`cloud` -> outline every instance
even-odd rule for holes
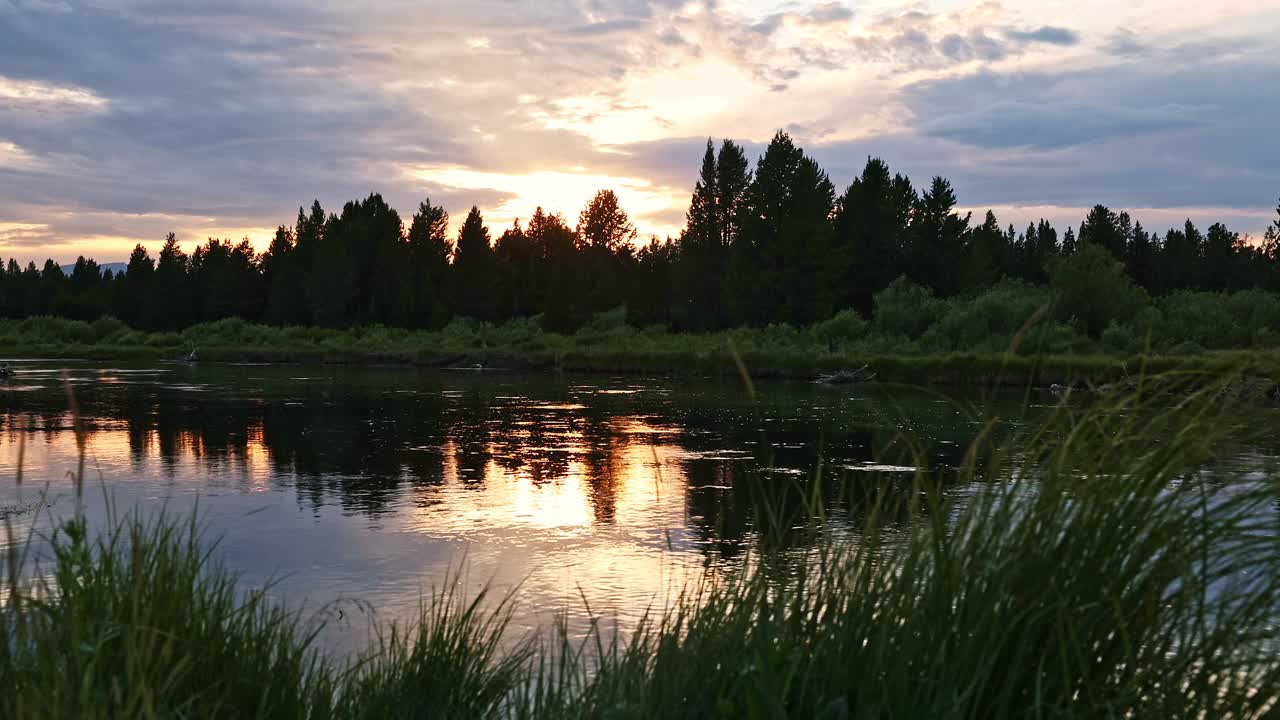
[[[1138,34],[1127,28],[1121,28],[1116,30],[1110,35],[1102,46],[1103,50],[1109,54],[1124,57],[1137,57],[1147,54],[1152,50],[1140,38]]]
[[[819,24],[835,24],[850,21],[854,16],[854,12],[846,6],[837,2],[828,2],[819,5],[809,11],[805,17],[811,22]]]
[[[645,20],[637,18],[625,18],[614,20],[590,23],[578,26],[567,31],[567,34],[575,36],[596,36],[623,33],[640,29],[648,25]]]
[[[315,197],[331,208],[376,190],[408,215],[426,195],[458,214],[475,202],[487,211],[529,202],[563,202],[509,178],[542,172],[566,182],[586,174],[648,193],[635,210],[642,232],[679,224],[707,134],[739,134],[753,160],[775,128],[788,127],[842,184],[859,171],[868,154],[884,155],[922,180],[937,172],[953,178],[965,202],[1073,207],[1108,198],[1146,207],[1207,206],[1238,208],[1274,205],[1280,149],[1267,125],[1280,99],[1260,91],[1276,77],[1275,40],[1266,34],[1205,30],[1195,47],[1152,29],[1158,13],[1092,23],[1083,9],[1066,25],[1025,0],[892,6],[826,2],[757,3],[722,0],[555,0],[539,3],[480,0],[341,2],[334,0],[214,0],[194,5],[155,0],[115,0],[109,4],[0,1],[0,223],[23,227],[23,252],[116,242],[120,260],[136,238],[160,238],[168,228],[195,234],[274,227]],[[414,169],[460,168],[472,173],[464,185]],[[656,197],[674,198],[670,207],[657,208]],[[1143,33],[1117,30],[1139,22]]]
[[[981,147],[1025,147],[1053,149],[1194,126],[1205,122],[1208,113],[1202,108],[1174,105],[1135,108],[1122,106],[1057,104],[1032,104],[1013,101],[1001,101],[972,112],[961,113],[926,122],[921,129],[929,135]]]
[[[1008,38],[1012,40],[1029,43],[1042,43],[1065,46],[1076,45],[1081,41],[1078,33],[1066,28],[1050,26],[1042,26],[1033,30],[1009,30],[1005,33]]]

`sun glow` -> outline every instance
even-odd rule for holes
[[[602,189],[612,189],[637,226],[656,234],[673,234],[679,230],[675,225],[661,219],[661,214],[673,205],[687,200],[688,190],[660,186],[644,179],[584,172],[540,171],[520,175],[478,171],[459,166],[421,166],[410,171],[414,178],[461,190],[483,190],[498,191],[506,197],[496,205],[484,209],[489,226],[498,233],[515,219],[526,221],[540,205],[546,212],[562,214],[569,225],[575,225],[579,211]]]

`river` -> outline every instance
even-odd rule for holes
[[[756,383],[750,389],[739,379],[699,380],[369,367],[196,364],[114,364],[11,360],[18,373],[0,386],[0,507],[20,537],[48,532],[51,519],[71,513],[78,503],[70,474],[79,466],[74,403],[83,429],[85,470],[82,508],[100,526],[110,502],[117,511],[199,513],[208,539],[219,541],[215,556],[248,587],[270,586],[271,596],[326,624],[320,639],[328,649],[345,654],[367,645],[371,623],[413,618],[423,596],[460,568],[466,593],[488,585],[499,593],[516,592],[516,629],[542,628],[558,613],[579,621],[591,615],[628,625],[706,572],[733,571],[769,529],[768,514],[815,490],[834,532],[846,531],[857,512],[857,490],[876,483],[909,483],[917,467],[944,478],[989,416],[1000,416],[1002,428],[1033,421],[1055,399],[1038,393],[997,395],[789,382]],[[1219,463],[1221,468],[1249,469],[1273,462],[1272,451],[1250,447]],[[781,541],[803,547],[803,533]],[[21,452],[23,483],[16,483]]]

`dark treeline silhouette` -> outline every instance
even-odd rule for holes
[[[68,276],[51,259],[41,268],[9,261],[0,277],[0,318],[53,315],[85,320],[113,314],[139,330],[164,331],[231,317],[277,325],[441,327],[456,315],[494,322],[539,315],[546,330],[572,333],[594,314],[625,305],[629,324],[695,331],[775,323],[809,324],[849,307],[869,316],[876,295],[901,276],[941,297],[975,294],[1005,278],[1046,285],[1054,265],[1091,247],[1081,267],[1099,267],[1098,250],[1109,253],[1136,286],[1155,296],[1178,290],[1229,291],[1256,288],[1280,292],[1280,215],[1256,244],[1218,223],[1203,231],[1189,221],[1159,236],[1125,213],[1096,205],[1078,227],[1060,231],[1043,219],[1022,229],[1002,226],[992,211],[979,221],[957,211],[957,195],[948,180],[935,176],[923,191],[875,157],[842,192],[787,134],[778,132],[752,170],[742,147],[727,139],[717,149],[709,139],[680,237],[635,246],[636,230],[612,191],[602,190],[581,212],[575,225],[540,208],[523,225],[517,221],[495,238],[475,206],[451,239],[447,211],[424,200],[408,223],[377,194],[346,204],[338,214],[326,213],[318,201],[300,211],[292,227],[280,226],[268,249],[259,255],[250,243],[211,239],[187,256],[171,233],[155,259],[139,244],[122,273],[113,274],[81,256]]]

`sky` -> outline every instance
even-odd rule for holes
[[[679,233],[707,137],[741,141],[753,160],[777,129],[787,130],[843,189],[874,154],[922,186],[935,174],[952,180],[962,206],[1023,226],[1036,217],[1076,226],[1093,203],[1128,210],[1149,228],[1222,221],[1237,231],[1259,235],[1273,218],[1280,189],[1280,0],[1079,0],[778,2],[774,0],[369,0],[205,0],[199,4],[152,0],[0,0],[0,257],[67,262],[82,254],[106,262],[123,260],[138,241],[155,253],[169,230],[190,250],[207,238],[250,239],[263,250],[278,224],[292,224],[298,208],[318,198],[328,211],[378,191],[408,220],[423,198],[447,207],[457,224],[472,204],[480,206],[494,235],[540,205],[571,220],[598,189],[614,189],[643,237]]]

